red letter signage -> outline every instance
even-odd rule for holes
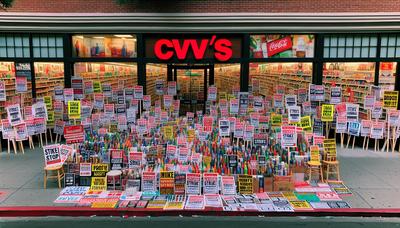
[[[154,46],[154,52],[155,56],[161,60],[170,60],[174,55],[179,60],[183,60],[187,58],[190,51],[193,53],[193,57],[197,60],[204,59],[208,49],[212,49],[211,50],[214,56],[213,57],[220,61],[226,61],[230,59],[233,55],[232,48],[232,43],[229,39],[223,38],[217,39],[216,35],[212,35],[211,39],[203,39],[199,40],[193,39],[185,39],[181,40],[177,39],[161,39],[157,40]]]

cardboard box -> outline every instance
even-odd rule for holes
[[[272,177],[254,176],[253,179],[253,191],[254,193],[263,192],[272,192],[273,190],[273,179]],[[264,182],[260,184],[260,181],[262,181]],[[262,189],[259,188],[261,187]]]
[[[293,176],[291,175],[287,176],[274,176],[273,181],[273,191],[294,191],[295,185],[294,186]]]

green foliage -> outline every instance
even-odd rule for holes
[[[0,0],[0,6],[4,8],[7,8],[11,7],[14,0]]]

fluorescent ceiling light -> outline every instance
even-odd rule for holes
[[[100,36],[97,36],[92,38],[96,39],[104,39],[104,37]]]
[[[130,35],[114,35],[115,37],[124,38],[130,38],[134,36]]]
[[[75,36],[76,38],[83,39],[85,37],[83,36]]]

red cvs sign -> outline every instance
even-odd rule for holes
[[[192,51],[195,59],[198,60],[203,59],[206,52],[208,48],[213,48],[214,52],[214,56],[217,60],[221,61],[225,61],[229,60],[232,56],[232,43],[229,39],[223,38],[217,39],[216,35],[212,35],[211,39],[203,39],[199,40],[193,39],[182,39],[184,40],[176,39],[161,39],[157,40],[154,46],[154,50],[155,56],[161,60],[168,60],[175,56],[180,60],[185,60],[190,49]]]

